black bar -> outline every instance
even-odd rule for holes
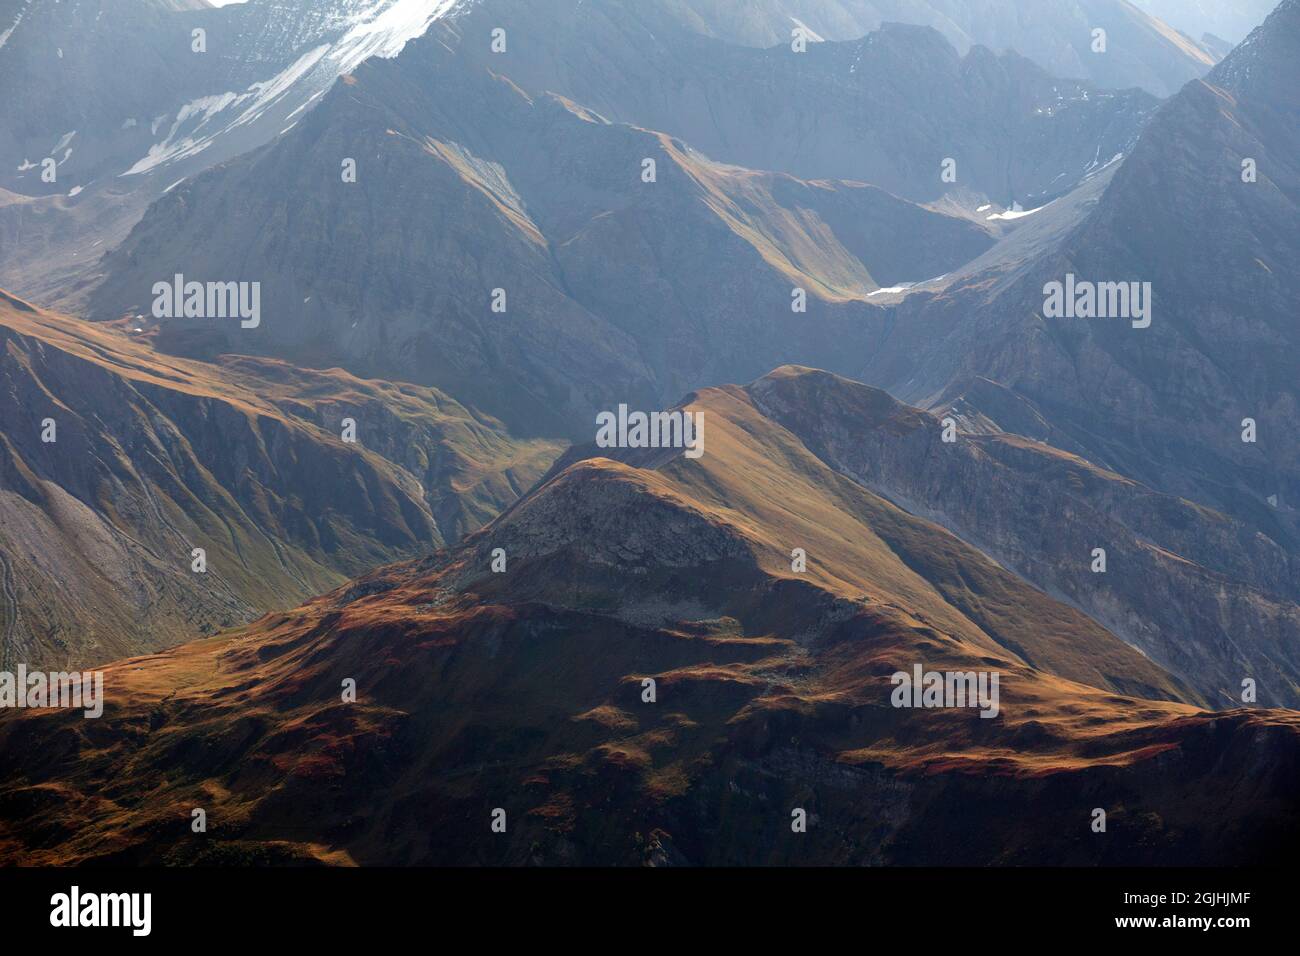
[[[775,933],[800,933],[808,942],[845,932],[875,946],[884,939],[950,945],[1012,939],[1019,933],[1053,933],[1039,942],[1097,938],[1185,940],[1197,935],[1227,946],[1256,930],[1277,934],[1294,926],[1295,877],[1281,870],[1139,869],[626,869],[85,869],[0,869],[0,912],[6,940],[89,938],[137,943],[343,942],[438,931],[429,944],[451,947],[453,928],[491,946],[516,936],[533,947],[560,940],[589,939],[598,943],[685,940],[710,927],[737,941],[773,942]],[[151,893],[149,936],[136,938],[131,927],[52,927],[53,897],[76,885],[83,903],[88,893]],[[1162,925],[1165,920],[1247,920],[1249,925]],[[1119,926],[1118,919],[1154,919],[1155,926]]]

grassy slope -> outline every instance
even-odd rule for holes
[[[762,417],[739,388],[694,396],[707,421],[705,457],[572,461],[463,544],[431,558],[383,569],[298,609],[221,636],[108,668],[109,710],[100,722],[19,712],[0,719],[0,749],[13,772],[0,791],[0,855],[11,861],[637,863],[666,854],[698,862],[1170,862],[1192,852],[1213,860],[1254,853],[1275,827],[1300,738],[1300,722],[1288,711],[1201,714],[1173,679],[1077,612],[1050,601],[935,526],[911,517],[830,471],[785,430]],[[970,711],[901,711],[888,706],[891,672],[910,667],[995,669],[1002,674],[1002,716],[984,721]],[[811,806],[817,816],[809,841],[789,841],[788,806]],[[1087,814],[1099,804],[1115,811],[1113,839],[1088,841]],[[495,805],[511,813],[509,837],[494,841],[483,821]],[[208,809],[209,834],[192,838],[187,825],[192,806]],[[786,556],[795,545],[809,550],[809,574],[791,574]],[[507,549],[507,574],[486,570],[494,547]],[[339,703],[342,679],[357,680],[358,703]],[[658,703],[641,703],[641,679],[658,680]]]
[[[160,355],[142,337],[44,312],[6,296],[0,304],[0,531],[6,578],[0,645],[6,662],[81,666],[164,646],[238,623],[268,609],[290,606],[369,567],[435,547],[481,525],[535,480],[559,451],[554,442],[513,442],[495,421],[475,414],[433,389],[363,381],[336,370],[304,371],[277,362],[226,356],[210,364]],[[205,548],[210,571],[201,577],[189,568],[192,547]],[[347,416],[358,421],[358,444],[340,441],[340,422]],[[57,421],[58,442],[40,442],[43,419]]]

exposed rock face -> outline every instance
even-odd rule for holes
[[[746,48],[684,28],[657,4],[593,3],[579,6],[559,0],[473,6],[459,16],[435,25],[426,41],[412,44],[404,60],[453,56],[463,70],[472,64],[503,74],[528,92],[554,91],[615,121],[665,131],[717,160],[751,168],[777,170],[808,179],[827,178],[861,180],[915,201],[931,201],[954,187],[940,176],[943,158],[957,158],[957,185],[985,193],[999,203],[1039,204],[1076,184],[1097,155],[1104,159],[1128,150],[1157,101],[1139,90],[1104,90],[1050,73],[1015,52],[995,53],[983,45],[958,51],[935,28],[885,22],[841,42],[812,43],[796,54],[788,40],[770,49]],[[505,54],[494,54],[484,38],[498,25],[518,40]]]
[[[962,399],[968,414],[980,413],[1010,431],[1035,418],[1041,430],[1028,432],[1156,489],[1188,497],[1233,515],[1295,552],[1300,495],[1300,445],[1293,426],[1300,411],[1296,354],[1300,341],[1294,306],[1300,295],[1299,133],[1293,119],[1300,107],[1293,65],[1300,52],[1300,4],[1289,0],[1205,79],[1194,81],[1162,107],[1080,226],[1017,258],[964,278],[937,295],[917,294],[902,304],[888,338],[855,377],[886,388],[899,398],[942,411]],[[1070,319],[1045,317],[1045,287],[1070,275],[1087,282],[1151,282],[1151,326],[1135,329],[1127,318]],[[1257,423],[1256,442],[1243,441],[1246,418]]]
[[[724,155],[817,175],[857,172],[935,197],[945,188],[933,163],[921,186],[889,170],[919,170],[921,154],[934,157],[942,122],[925,111],[983,115],[1000,102],[1007,115],[951,124],[969,133],[958,174],[1001,192],[1065,187],[1061,163],[1131,144],[1151,102],[1141,95],[1087,97],[1078,85],[1061,85],[1021,59],[972,54],[964,62],[930,29],[891,27],[855,48],[811,49],[806,70],[790,52],[745,50],[674,29],[660,42],[626,7],[612,7],[544,34],[573,44],[574,69],[555,74],[568,53],[520,43],[520,53],[494,57],[477,39],[478,7],[438,27],[394,60],[367,63],[274,145],[175,188],[101,265],[107,276],[92,294],[96,316],[146,309],[154,282],[175,272],[260,280],[269,317],[261,329],[204,347],[268,353],[311,364],[339,363],[358,373],[432,383],[524,430],[588,435],[593,412],[620,400],[662,404],[703,383],[750,379],[788,360],[847,372],[872,350],[885,322],[872,297],[883,286],[922,281],[950,272],[990,248],[994,226],[909,203],[862,183],[789,178],[720,165],[671,136],[607,122],[584,102],[530,94],[552,83],[614,107],[621,118],[659,117],[707,138]],[[668,104],[650,98],[637,73],[685,56],[687,79]],[[768,88],[794,78],[801,77],[795,89],[828,105],[813,131],[803,108]],[[617,49],[636,48],[616,82],[592,58],[606,32]],[[705,123],[698,96],[709,90],[749,100]],[[881,151],[876,122],[896,125],[902,148]],[[721,130],[716,122],[747,123],[761,113],[760,134]],[[343,183],[339,164],[348,157],[358,162],[357,182]],[[812,299],[807,315],[791,310],[795,288]],[[166,347],[192,352],[194,341],[168,337]],[[491,311],[497,288],[505,293],[504,313]],[[653,182],[644,181],[647,158],[657,163]]]
[[[1293,712],[1197,713],[1195,692],[1081,614],[1033,589],[939,527],[902,511],[821,463],[794,434],[763,415],[741,388],[701,391],[688,405],[707,418],[707,452],[696,461],[660,451],[570,461],[486,528],[430,559],[387,568],[294,611],[217,638],[110,667],[105,674],[108,704],[100,721],[29,711],[0,713],[0,855],[9,862],[713,863],[1224,863],[1275,858],[1289,850],[1300,728]],[[1000,714],[988,720],[971,709],[891,707],[892,673],[914,666],[1000,673]],[[210,830],[199,839],[188,838],[188,811],[201,797]],[[1095,806],[1112,807],[1106,840],[1087,828]],[[807,811],[808,833],[791,838],[791,808]],[[490,832],[495,807],[507,811],[507,833]],[[339,701],[344,678],[357,681],[356,703]],[[807,571],[791,568],[793,546],[807,549]],[[492,571],[492,549],[505,549],[506,569]],[[978,830],[969,828],[971,806],[982,808]]]
[[[508,80],[434,53],[426,42],[397,60],[369,63],[274,146],[184,184],[160,201],[126,244],[103,261],[108,277],[94,294],[97,316],[149,311],[154,283],[178,273],[199,279],[240,278],[261,283],[265,320],[256,330],[199,321],[170,322],[159,344],[179,352],[258,351],[313,365],[340,364],[360,374],[431,383],[521,429],[589,437],[595,412],[622,400],[660,406],[704,382],[754,377],[789,358],[843,369],[874,335],[882,315],[868,300],[881,283],[930,279],[981,253],[993,243],[989,227],[913,204],[861,183],[806,181],[715,164],[671,136],[612,123],[558,96],[530,97]],[[357,182],[342,181],[341,162],[356,158]],[[795,289],[808,299],[807,312],[796,311]]]
[[[1300,577],[1295,552],[1236,520],[1186,500],[1165,495],[1051,447],[1010,434],[958,434],[954,443],[944,443],[940,419],[896,402],[885,393],[811,369],[781,369],[747,389],[760,409],[800,437],[826,464],[913,512],[938,522],[1034,584],[1080,608],[1199,691],[1217,708],[1240,705],[1243,679],[1253,679],[1261,703],[1295,708],[1300,702]],[[1095,548],[1105,550],[1106,572],[1093,572]]]
[[[206,68],[221,56],[205,58],[191,51],[189,24],[200,25],[208,6],[200,0],[174,5],[152,0],[120,5],[107,0],[77,0],[57,4],[9,0],[0,6],[0,84],[8,93],[0,107],[0,131],[4,132],[5,154],[0,170],[0,185],[32,196],[62,194],[105,175],[117,175],[146,153],[152,142],[151,122],[203,88]],[[59,175],[53,183],[42,178],[41,162],[49,156],[57,162]]]
[[[433,390],[362,381],[338,372],[303,372],[276,362],[230,357],[214,365],[157,356],[139,337],[47,313],[4,295],[0,300],[0,552],[4,585],[0,663],[80,667],[167,646],[292,604],[379,563],[437,547],[481,525],[535,480],[559,451],[553,444],[513,442],[492,419],[477,416]],[[356,444],[343,442],[344,418],[356,423]],[[193,571],[194,548],[205,550],[206,572]]]

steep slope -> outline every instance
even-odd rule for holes
[[[1133,0],[1136,6],[1194,38],[1201,38],[1208,33],[1224,39],[1231,45],[1237,44],[1262,23],[1278,4],[1278,0]]]
[[[693,460],[665,451],[571,460],[489,526],[435,558],[382,570],[293,612],[269,617],[243,630],[110,667],[104,675],[109,704],[98,723],[65,713],[11,711],[0,715],[0,751],[9,770],[0,785],[0,856],[11,862],[236,862],[600,864],[729,863],[1217,863],[1274,860],[1292,849],[1300,717],[1284,710],[1203,714],[1182,702],[1196,695],[1084,616],[1034,590],[933,524],[910,516],[831,470],[736,387],[701,391],[687,407],[705,415],[705,454]],[[918,665],[1000,673],[1000,713],[891,707],[892,673]],[[1105,836],[1088,827],[1096,806],[1110,814]],[[807,548],[807,572],[791,570],[790,548]],[[792,809],[807,810],[807,833],[791,833]],[[191,832],[191,809],[206,810],[207,833]],[[493,808],[505,811],[506,832],[491,832]],[[507,569],[490,571],[493,549],[505,550]],[[356,703],[339,699],[347,678],[356,681]],[[643,699],[645,678],[655,679],[654,702]]]
[[[557,96],[530,97],[507,79],[433,53],[423,42],[396,60],[368,63],[275,145],[174,189],[102,264],[106,276],[93,295],[94,314],[102,319],[150,311],[153,283],[179,273],[201,280],[259,281],[266,320],[255,330],[202,320],[167,323],[162,346],[193,355],[212,348],[277,355],[301,364],[340,364],[359,374],[432,384],[527,431],[583,435],[595,410],[621,398],[661,404],[704,382],[753,377],[788,359],[843,369],[853,342],[862,350],[878,330],[879,313],[868,301],[880,284],[924,280],[952,269],[987,249],[994,239],[988,226],[912,204],[864,184],[807,180],[719,165],[665,134],[617,124]],[[341,176],[347,159],[357,162],[355,183]],[[795,289],[807,294],[807,312],[796,312]]]
[[[378,563],[431,549],[483,524],[536,479],[559,451],[553,444],[512,442],[496,422],[472,413],[433,390],[361,381],[338,371],[304,372],[279,363],[229,356],[212,365],[159,356],[137,336],[36,310],[20,300],[0,295],[0,554],[5,585],[0,650],[2,664],[83,666],[176,643],[300,601]],[[344,418],[355,421],[356,444],[343,441]],[[195,572],[192,551],[204,550],[207,570]]]
[[[1182,495],[1242,518],[1293,552],[1298,543],[1296,502],[1300,500],[1300,444],[1291,425],[1300,409],[1295,302],[1300,300],[1300,164],[1300,134],[1295,120],[1300,107],[1293,65],[1300,54],[1300,4],[1289,0],[1205,79],[1193,82],[1161,108],[1131,155],[1120,165],[1082,224],[978,274],[965,274],[941,293],[921,293],[902,303],[891,337],[857,376],[908,401],[939,409],[962,397],[1008,431],[1020,420],[1039,418],[1053,430],[1052,442],[1161,491]],[[1152,307],[1150,327],[1136,328],[1125,318],[1087,319],[1045,317],[1046,287],[1069,276],[1088,283],[1150,282]],[[968,392],[982,378],[1005,387],[995,409]],[[1256,422],[1256,442],[1242,441],[1246,418]]]
[[[1300,702],[1300,556],[1240,522],[1193,503],[1159,493],[1050,446],[1007,433],[979,433],[980,421],[967,419],[960,406],[953,412],[968,431],[946,444],[940,419],[894,401],[883,392],[815,370],[784,368],[748,386],[747,393],[764,413],[794,433],[827,465],[913,512],[938,522],[1039,587],[1079,608],[1192,686],[1216,706],[1238,706],[1244,678],[1253,680],[1261,703],[1295,708]],[[1093,572],[1095,547],[1106,551],[1106,572]]]

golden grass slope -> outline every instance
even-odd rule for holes
[[[1,715],[0,858],[8,862],[576,864],[715,863],[1104,863],[1245,862],[1284,852],[1294,818],[1300,717],[1288,711],[1201,712],[1195,694],[1080,613],[1037,592],[936,525],[910,516],[829,469],[791,433],[760,413],[742,388],[700,391],[687,406],[706,415],[706,454],[696,461],[666,451],[618,452],[620,460],[574,452],[539,486],[452,550],[375,572],[299,608],[213,638],[107,667],[105,717],[13,712]],[[998,670],[1002,712],[990,721],[967,709],[894,709],[889,675],[918,663],[929,669]],[[790,832],[790,808],[806,807],[813,825],[798,839]],[[1088,829],[1095,806],[1111,814],[1107,839]],[[494,807],[507,809],[508,833],[492,834],[488,820]],[[808,573],[790,571],[791,548],[807,549]],[[191,808],[207,809],[208,833],[190,831]],[[506,550],[506,571],[489,570],[493,549]],[[357,702],[340,697],[346,679],[356,680]],[[645,679],[656,680],[656,702],[642,699]]]

